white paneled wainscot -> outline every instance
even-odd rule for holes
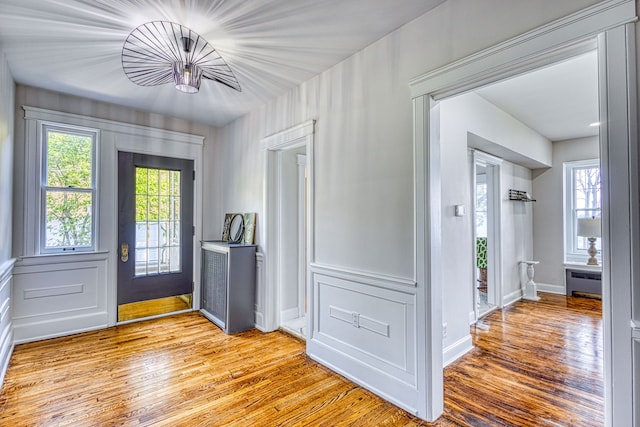
[[[0,385],[2,385],[12,352],[13,348],[13,337],[11,313],[12,272],[15,259],[11,259],[0,265]]]
[[[74,255],[60,255],[25,257],[17,262],[14,269],[13,284],[14,289],[13,302],[13,323],[15,343],[19,343],[107,327],[108,323],[107,292],[107,264],[108,252],[99,252],[90,254]]]
[[[311,323],[311,333],[307,340],[307,349],[310,356],[345,376],[410,411],[415,413],[415,408],[405,404],[406,394],[417,387],[416,368],[416,283],[409,280],[385,277],[322,265],[311,264],[313,317]]]

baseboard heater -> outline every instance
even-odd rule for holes
[[[602,292],[601,272],[570,269],[566,269],[566,293],[569,297],[575,293],[573,292],[582,293],[588,293],[601,294]]]

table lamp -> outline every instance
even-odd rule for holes
[[[598,261],[596,258],[597,251],[595,245],[596,238],[601,237],[601,218],[592,217],[590,218],[579,218],[577,221],[577,235],[580,237],[586,237],[589,242],[589,247],[587,251],[590,256],[587,262],[587,265],[591,265],[598,266]]]

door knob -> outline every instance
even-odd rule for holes
[[[121,260],[122,262],[126,262],[128,261],[129,253],[129,247],[127,243],[125,242],[124,241],[121,245]]]

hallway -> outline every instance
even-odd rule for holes
[[[102,425],[239,426],[303,425],[407,426],[429,425],[314,362],[304,354],[304,343],[281,332],[265,334],[254,330],[229,336],[197,313],[187,313],[91,332],[16,346],[0,397],[0,417],[2,424],[19,426],[40,425],[98,426]],[[434,426],[550,426],[565,425],[598,426],[603,425],[602,331],[601,304],[598,300],[542,294],[541,302],[535,303],[522,301],[484,317],[473,330],[475,349],[445,369],[445,413]]]

